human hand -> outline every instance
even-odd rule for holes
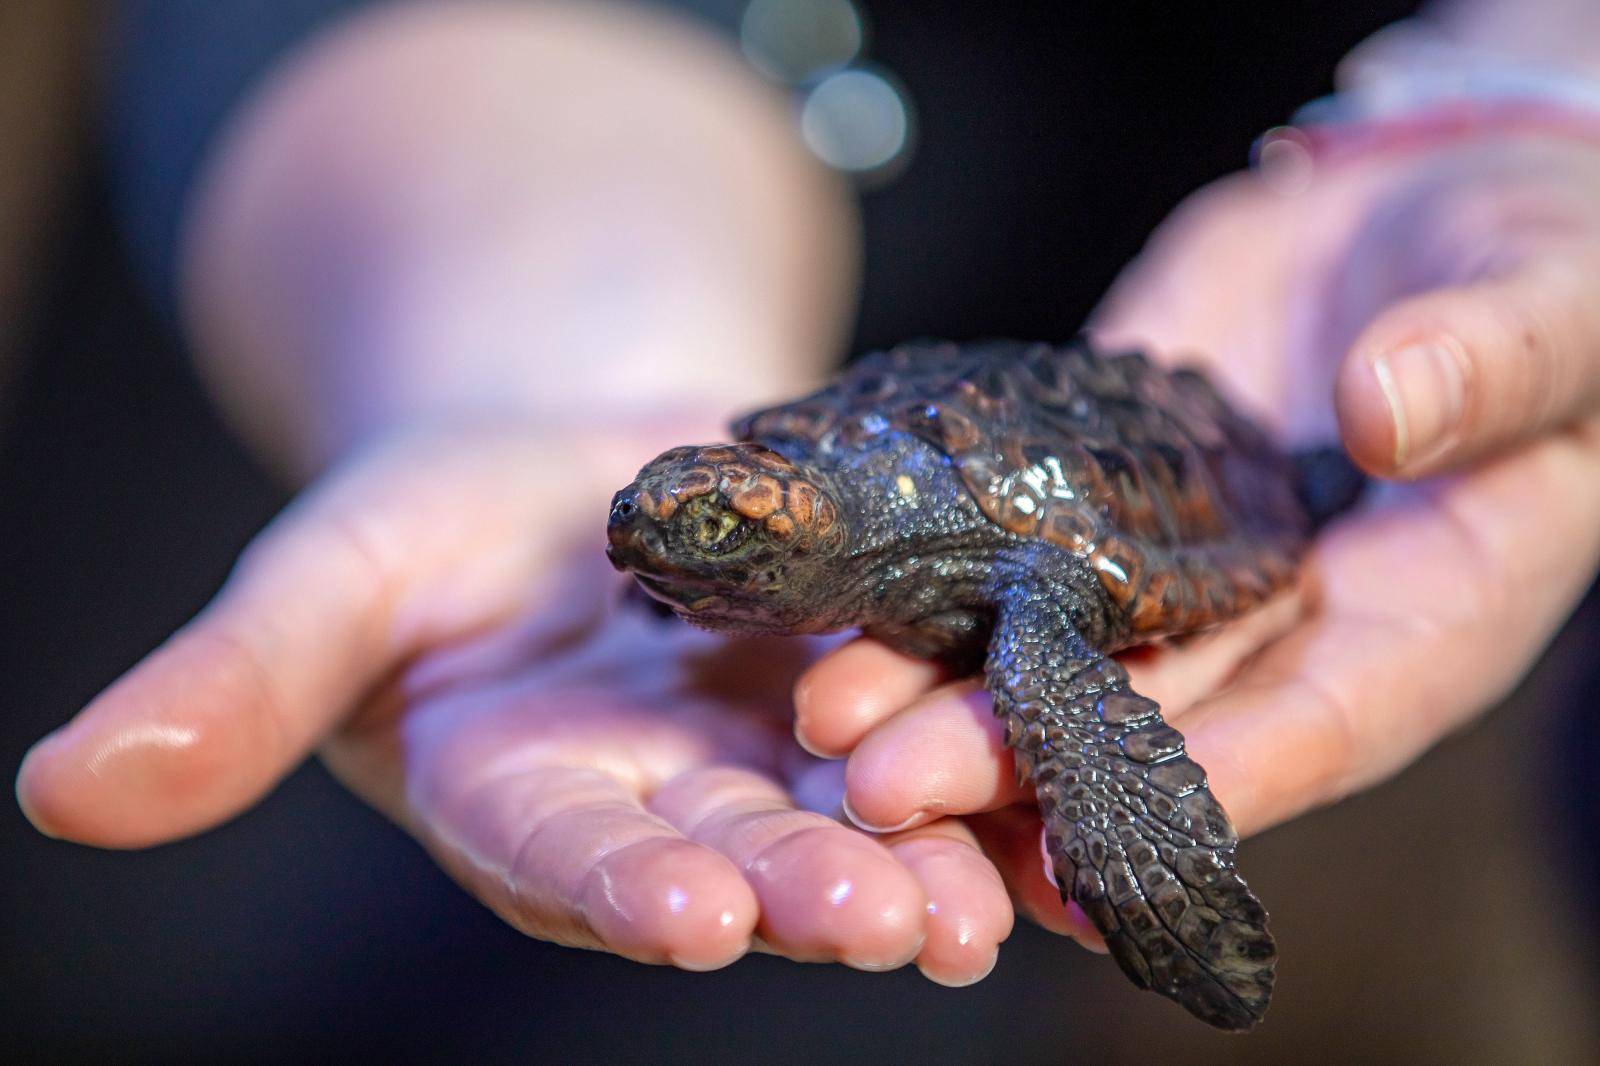
[[[1382,780],[1500,698],[1520,678],[1593,578],[1600,558],[1600,260],[1600,148],[1531,138],[1459,145],[1427,156],[1375,158],[1318,176],[1308,189],[1286,195],[1251,173],[1203,190],[1177,212],[1115,286],[1094,322],[1101,339],[1203,364],[1228,391],[1297,443],[1333,439],[1335,410],[1346,447],[1369,471],[1401,480],[1375,487],[1364,507],[1328,528],[1311,550],[1298,591],[1215,633],[1126,657],[1134,687],[1161,702],[1242,832],[1260,830]],[[847,760],[847,798],[858,824],[903,829],[930,818],[991,810],[1033,820],[1031,789],[1017,786],[978,681],[950,681],[865,639],[834,652],[807,672],[799,687],[797,733],[810,749]],[[1027,910],[1053,919],[1059,912],[1038,863],[1020,885]]]
[[[709,426],[657,427],[654,440],[630,440],[627,428],[553,438],[510,426],[449,426],[394,436],[315,485],[249,547],[226,586],[204,612],[27,756],[17,786],[24,808],[44,832],[93,845],[137,848],[199,831],[245,810],[313,749],[358,794],[411,832],[463,885],[515,927],[541,938],[696,970],[726,965],[749,948],[879,970],[914,961],[934,980],[960,985],[985,975],[1013,921],[1004,886],[966,828],[950,818],[880,841],[795,804],[837,805],[838,775],[793,745],[788,696],[794,675],[815,650],[807,641],[730,642],[614,607],[624,585],[599,552],[606,500],[643,457]]]

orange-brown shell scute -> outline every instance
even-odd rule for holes
[[[828,492],[805,477],[791,460],[772,450],[749,442],[724,445],[678,448],[661,455],[638,478],[637,502],[644,514],[661,521],[670,520],[680,507],[699,497],[710,497],[744,519],[762,523],[769,533],[801,550],[833,551],[842,546],[843,527],[836,504]]]
[[[819,539],[827,537],[835,528],[838,516],[836,506],[828,496],[821,496],[817,499],[813,512],[812,531]]]
[[[782,483],[770,475],[754,475],[730,490],[729,503],[733,510],[744,517],[756,520],[764,519],[780,508],[783,502],[784,491]]]
[[[919,343],[863,357],[826,388],[793,403],[755,413],[734,426],[739,438],[769,444],[797,440],[811,453],[870,446],[885,431],[915,434],[948,455],[975,502],[990,520],[1017,537],[1045,540],[1084,558],[1138,636],[1145,639],[1207,627],[1253,606],[1291,582],[1309,528],[1286,456],[1197,373],[1159,368],[1138,354],[1106,356],[1081,343],[1059,346],[990,341],[972,345]],[[787,512],[798,525],[825,528],[820,504],[788,483]]]
[[[716,468],[711,466],[695,466],[682,471],[671,485],[671,493],[681,499],[686,499],[705,494],[713,490],[719,482],[719,474]]]
[[[803,481],[789,484],[787,491],[787,510],[799,524],[810,527],[815,518],[815,509],[818,493],[815,487]]]

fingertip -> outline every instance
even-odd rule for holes
[[[883,835],[907,830],[927,822],[936,816],[932,813],[920,810],[914,811],[900,821],[893,824],[878,824],[858,812],[853,805],[849,795],[847,786],[847,790],[841,800],[842,811],[851,824],[866,832],[878,835]]]
[[[987,854],[1003,877],[1018,911],[1046,930],[1074,939],[1092,950],[1104,952],[1103,942],[1085,913],[1075,904],[1064,900],[1055,883],[1046,849],[1043,828],[1037,813],[1018,807],[1012,807],[968,820]]]
[[[124,730],[89,737],[53,735],[31,749],[20,766],[15,790],[20,808],[37,830],[49,837],[102,848],[133,849],[154,845],[203,829],[214,823],[208,804],[184,802],[183,794],[192,790],[193,769],[177,750],[191,742],[183,733],[141,730]]]
[[[808,668],[795,683],[796,737],[805,749],[822,757],[844,757],[872,728],[939,683],[940,671],[936,664],[901,654],[878,641],[863,637],[833,651]]]
[[[1099,955],[1109,955],[1110,951],[1102,935],[1094,928],[1087,917],[1076,903],[1067,904],[1070,911],[1076,912],[1071,920],[1077,928],[1069,935],[1084,949]]]
[[[1396,412],[1400,401],[1397,387],[1380,363],[1376,368],[1371,353],[1359,350],[1345,359],[1335,380],[1335,405],[1342,440],[1348,455],[1367,473],[1377,476],[1393,475],[1397,468],[1397,457],[1402,447],[1397,432]]]
[[[984,979],[995,967],[1000,943],[1010,935],[1014,924],[1014,911],[1001,878],[958,823],[946,821],[889,844],[891,851],[921,882],[927,897],[926,942],[916,961],[919,969],[929,980],[950,987],[963,987]]]
[[[876,971],[895,969],[913,961],[923,947],[926,901],[919,882],[879,844],[834,826],[796,832],[769,847],[749,872],[765,905],[761,926],[765,938],[795,957],[838,961],[857,969]]]
[[[1356,341],[1336,380],[1336,401],[1342,431],[1352,455],[1368,472],[1415,478],[1534,437],[1592,411],[1600,393],[1600,374],[1592,357],[1600,326],[1592,296],[1600,264],[1565,247],[1544,249],[1469,283],[1436,289],[1396,301],[1374,318]]]
[[[840,755],[827,749],[810,735],[806,720],[797,717],[792,730],[795,742],[804,752],[818,759],[831,760],[837,760]]]
[[[776,784],[753,772],[724,767],[687,772],[660,788],[650,800],[651,809],[693,839],[726,857],[743,876],[761,905],[757,936],[775,950],[800,961],[839,961],[864,970],[892,969],[913,960],[922,943],[924,898],[917,880],[879,843],[822,815],[794,810]]]
[[[1027,788],[1017,784],[1012,754],[1005,748],[1002,725],[993,715],[988,694],[972,681],[954,682],[928,695],[869,733],[852,751],[845,770],[847,813],[856,824],[872,832],[896,832],[944,814],[965,814],[1009,804],[1030,794]]]
[[[610,950],[640,961],[670,964],[690,971],[706,971],[728,966],[749,951],[760,910],[753,891],[730,861],[709,849],[680,838],[664,836],[644,839],[621,849],[595,865],[581,903],[590,926]]]
[[[866,832],[882,835],[907,829],[933,817],[921,806],[920,795],[903,787],[899,779],[897,753],[880,744],[858,750],[845,762],[845,789],[842,801],[842,809],[849,822]]]
[[[14,784],[14,794],[19,807],[24,816],[37,832],[53,839],[59,839],[64,835],[57,829],[48,812],[49,802],[53,792],[48,786],[47,772],[45,768],[47,757],[41,753],[52,741],[54,734],[49,734],[34,744],[21,761]]]
[[[96,847],[127,849],[147,847],[201,827],[181,803],[173,803],[177,775],[165,768],[173,761],[171,748],[187,746],[192,740],[180,732],[131,728],[110,729],[88,728],[102,724],[78,722],[47,737],[31,748],[18,772],[17,791],[19,805],[31,823],[47,836]]]
[[[238,683],[232,667],[181,636],[146,659],[66,724],[34,745],[19,768],[16,788],[20,807],[41,833],[106,849],[145,847],[201,831],[238,812],[275,781],[280,771],[275,738],[261,735],[261,718],[238,713]]]
[[[935,962],[918,962],[918,968],[923,976],[932,982],[948,988],[963,988],[979,983],[992,973],[998,961],[998,947],[989,950],[985,960],[976,966],[961,968],[951,968]]]

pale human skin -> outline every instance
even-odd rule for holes
[[[364,15],[295,60],[238,119],[191,212],[183,294],[195,346],[216,400],[265,459],[310,486],[254,543],[206,611],[30,752],[18,778],[18,798],[41,831],[100,847],[141,847],[196,832],[239,814],[314,750],[349,787],[417,837],[466,888],[529,935],[697,970],[725,965],[753,948],[877,970],[915,962],[932,980],[963,985],[986,975],[1017,911],[1092,944],[1093,934],[1044,879],[1034,815],[976,686],[858,640],[808,666],[805,641],[734,645],[613,609],[620,586],[598,558],[607,496],[664,446],[719,437],[724,414],[806,388],[835,360],[854,287],[855,233],[847,199],[797,148],[782,108],[721,50],[664,18],[616,7],[468,3]],[[1311,555],[1304,590],[1219,633],[1131,660],[1135,685],[1165,705],[1243,831],[1259,830],[1381,779],[1490,704],[1525,671],[1600,564],[1600,261],[1600,147],[1526,136],[1348,165],[1288,197],[1245,174],[1186,203],[1117,284],[1096,319],[1106,337],[1207,354],[1228,385],[1291,436],[1342,435],[1365,467],[1404,480],[1329,532]],[[1460,383],[1396,353],[1426,339],[1442,342]],[[857,830],[823,814],[844,787]]]

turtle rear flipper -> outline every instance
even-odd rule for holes
[[[1022,581],[1002,599],[987,666],[988,684],[1020,768],[1032,776],[1045,826],[1047,849],[1063,898],[1078,903],[1101,933],[1128,978],[1179,1003],[1202,1020],[1227,1031],[1251,1029],[1264,1015],[1273,987],[1276,948],[1266,925],[1266,911],[1232,865],[1238,838],[1221,806],[1210,794],[1203,769],[1185,755],[1182,736],[1162,721],[1157,704],[1131,691],[1125,670],[1090,647],[1076,631],[1069,614],[1071,599]]]
[[[1334,444],[1296,452],[1291,457],[1296,473],[1296,494],[1305,508],[1313,529],[1318,529],[1356,505],[1366,487],[1369,479],[1354,463],[1340,445]]]

